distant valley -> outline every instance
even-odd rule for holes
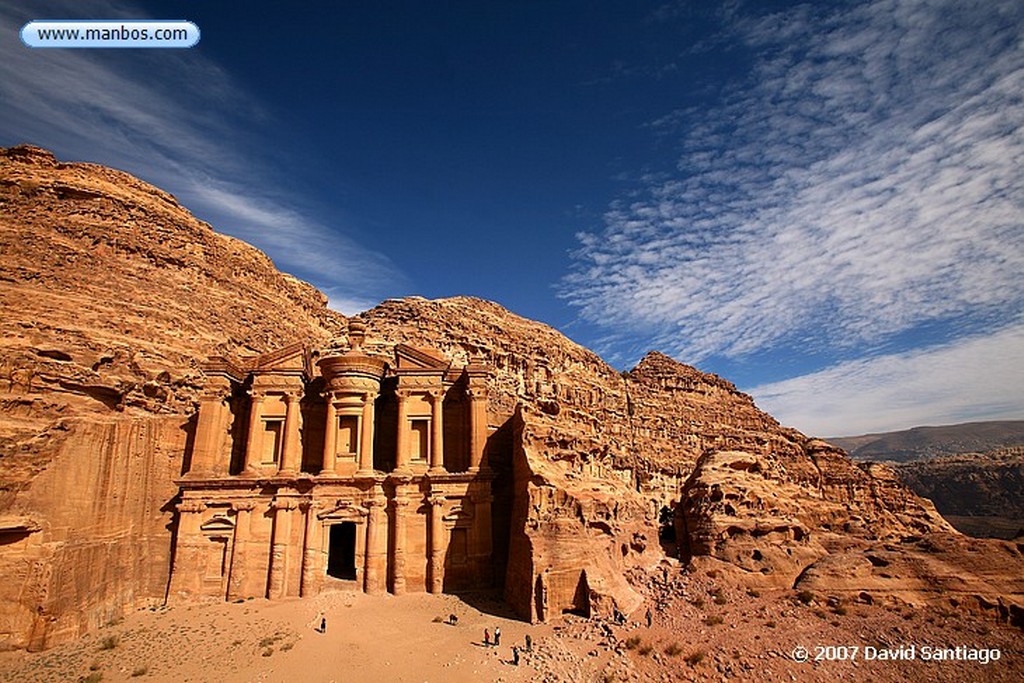
[[[856,460],[888,463],[893,467],[902,481],[917,494],[932,500],[941,514],[962,533],[976,537],[1015,538],[1024,531],[1024,421],[992,421],[933,427],[921,427],[895,432],[828,439],[832,443],[845,449]]]

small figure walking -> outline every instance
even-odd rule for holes
[[[649,629],[652,625],[652,614],[650,608],[647,608],[645,618],[646,616],[646,624]]]
[[[519,650],[517,646],[512,646],[513,666],[518,666],[520,658]]]
[[[320,622],[319,631],[321,633],[325,633],[326,629],[326,618],[322,617]]]
[[[501,632],[500,627],[496,627],[494,633],[494,646],[500,646],[500,640]]]
[[[449,615],[448,620],[449,625],[456,626],[458,623],[458,616],[453,613]]]
[[[484,631],[484,643],[485,647],[489,647],[491,643],[490,638],[490,634],[489,630],[485,628]]]
[[[526,634],[525,639],[525,649],[527,653],[532,652],[532,639],[530,634]]]

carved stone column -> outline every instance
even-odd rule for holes
[[[263,394],[252,391],[251,395],[250,410],[246,445],[244,474],[256,475],[259,458],[258,450],[261,445],[262,410],[265,398]]]
[[[205,502],[197,500],[184,500],[176,506],[179,514],[174,560],[171,578],[171,594],[177,597],[191,597],[201,593],[203,568],[202,560],[203,540],[201,533],[202,515],[206,508]]]
[[[336,461],[336,443],[338,428],[338,423],[333,391],[325,393],[327,402],[323,457],[322,464],[321,475],[331,475],[335,473]]]
[[[305,515],[305,529],[302,559],[302,569],[300,594],[303,598],[315,594],[319,588],[318,575],[321,563],[321,546],[322,526],[317,518],[317,512],[320,507],[320,502],[308,501],[302,504]]]
[[[403,472],[409,472],[409,450],[410,428],[408,417],[408,403],[409,391],[400,389],[396,391],[397,405],[397,428],[396,451],[396,471]]]
[[[301,464],[300,437],[300,427],[301,417],[299,409],[300,395],[292,393],[287,393],[284,398],[286,403],[286,414],[284,426],[284,439],[279,469],[279,473],[292,474],[298,472]]]
[[[232,507],[236,510],[232,555],[227,595],[227,600],[235,600],[251,597],[251,593],[247,589],[247,583],[249,555],[249,540],[251,532],[251,514],[256,505],[255,501],[245,500],[234,503]]]
[[[429,499],[430,509],[430,554],[429,558],[430,592],[437,594],[443,592],[444,567],[446,547],[445,540],[445,530],[443,524],[443,511],[446,500],[443,495],[434,495]]]
[[[365,393],[363,397],[359,453],[359,466],[356,475],[372,475],[373,471],[374,416],[374,403],[376,396],[372,393]]]
[[[207,383],[201,396],[190,469],[190,474],[199,475],[211,475],[217,473],[227,474],[227,464],[220,462],[223,449],[226,415],[229,411],[226,402],[231,392],[231,382],[224,377],[213,376],[208,378]]]
[[[229,438],[232,427],[232,420],[231,399],[230,394],[223,397],[221,402],[220,419],[213,445],[213,462],[212,475],[217,476],[229,476],[231,467],[231,446]]]
[[[392,550],[392,579],[391,592],[396,595],[404,594],[406,587],[406,579],[405,575],[406,565],[405,553],[406,549],[406,509],[409,505],[409,501],[405,494],[396,489],[395,497],[391,500],[392,520],[392,527],[394,542]]]
[[[385,502],[383,498],[375,496],[366,501],[364,505],[368,508],[366,535],[364,581],[364,591],[369,594],[377,594],[383,592],[386,575],[386,550],[387,535],[383,517]]]
[[[487,400],[485,388],[480,387],[470,387],[466,392],[469,399],[470,409],[470,471],[476,472],[481,469],[487,437]]]
[[[431,410],[431,443],[429,472],[434,474],[445,473],[443,441],[443,389],[430,392]]]
[[[298,506],[293,498],[275,498],[271,506],[274,511],[273,533],[267,595],[271,600],[285,597],[287,589],[288,556],[291,534],[292,511]]]

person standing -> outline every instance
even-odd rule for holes
[[[532,652],[532,639],[530,634],[526,634],[525,639],[525,648],[526,652]]]
[[[490,634],[489,630],[485,628],[484,631],[484,643],[485,647],[489,647],[491,643],[490,642]]]
[[[646,611],[646,624],[649,629],[652,625],[652,614],[650,608],[648,607]]]
[[[496,627],[494,633],[494,646],[500,646],[500,638],[501,632],[500,627]]]
[[[322,617],[320,622],[320,626],[319,629],[320,633],[325,633],[326,629],[326,618]]]
[[[513,661],[513,665],[518,666],[520,658],[519,650],[517,646],[513,646],[512,649]]]

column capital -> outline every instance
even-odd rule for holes
[[[487,400],[487,392],[485,387],[479,386],[470,386],[465,389],[465,393],[468,399],[472,401],[477,400]]]
[[[219,387],[212,387],[208,385],[199,393],[199,401],[222,402],[229,400],[231,396],[229,391],[225,391]]]
[[[295,403],[300,401],[302,397],[301,392],[296,390],[297,391],[289,391],[284,393],[283,396],[286,403],[287,404]]]
[[[443,506],[447,501],[447,497],[442,494],[434,494],[429,497],[427,501],[429,505],[435,508]]]
[[[308,500],[304,500],[299,503],[299,507],[308,513],[315,513],[324,507],[322,501]]]
[[[361,397],[364,404],[372,404],[375,400],[378,394],[374,392],[364,392]]]
[[[373,508],[384,508],[387,502],[386,499],[379,497],[373,497],[367,499],[363,502],[363,506],[369,510]]]
[[[233,384],[231,380],[222,375],[216,374],[212,375],[207,375],[203,388],[203,393],[218,394],[226,393],[230,394]]]
[[[298,502],[293,498],[279,498],[275,497],[271,503],[271,508],[275,510],[290,510],[298,508]]]
[[[232,503],[232,508],[237,512],[243,512],[241,511],[251,512],[257,505],[256,501],[252,500],[243,500],[241,501],[237,501]]]
[[[182,513],[200,513],[207,509],[207,506],[205,502],[200,500],[184,500],[177,505],[178,511]]]
[[[431,402],[433,402],[444,398],[445,392],[443,388],[435,388],[427,391],[427,395]]]
[[[253,401],[263,401],[267,396],[266,390],[262,389],[251,388],[247,390],[247,394],[250,396]]]

